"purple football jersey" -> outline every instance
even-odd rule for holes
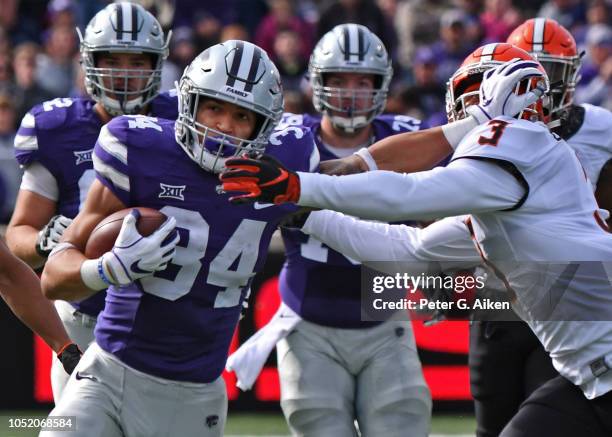
[[[167,269],[125,287],[108,287],[106,305],[99,317],[95,335],[98,345],[130,366],[144,372],[167,379],[205,383],[215,380],[223,370],[232,336],[239,318],[241,304],[255,274],[263,266],[271,237],[281,218],[296,207],[291,205],[277,206],[258,203],[238,206],[228,203],[229,194],[217,195],[218,176],[202,169],[189,157],[175,140],[173,120],[129,116],[116,118],[102,129],[93,156],[97,178],[127,206],[138,206],[154,208],[176,218],[180,239],[175,257]],[[309,171],[316,149],[309,128],[292,127],[272,134],[267,151],[293,170]]]
[[[325,326],[344,328],[362,328],[374,326],[375,322],[362,322],[360,305],[361,275],[359,263],[330,248],[317,239],[294,229],[282,229],[286,253],[286,259],[280,275],[279,286],[283,301],[305,320]],[[395,134],[419,130],[421,124],[419,120],[403,115],[383,115],[375,118],[372,124],[376,141]],[[321,120],[319,116],[292,114],[285,114],[281,123],[287,125],[298,124],[308,126],[314,135],[321,161],[339,158],[322,144],[319,134]]]
[[[88,190],[95,177],[92,162],[92,151],[103,123],[93,109],[95,102],[89,99],[75,98],[57,98],[33,107],[24,117],[15,140],[15,155],[19,165],[26,166],[34,162],[39,162],[55,177],[58,187],[57,213],[73,219],[77,215],[85,199]],[[178,115],[178,105],[176,94],[162,93],[151,102],[151,115],[175,119]],[[71,304],[79,311],[94,317],[101,311],[104,305],[104,293],[97,293],[91,297]]]

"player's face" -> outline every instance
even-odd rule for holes
[[[197,122],[227,135],[244,139],[250,139],[254,132],[256,123],[256,117],[253,112],[231,103],[213,99],[205,99],[200,102],[196,117]]]
[[[108,69],[109,74],[104,74],[103,83],[105,88],[129,93],[128,101],[139,97],[138,91],[143,90],[146,86],[151,74],[153,67],[153,60],[148,54],[126,53],[102,53],[97,56],[96,61],[97,67],[103,69]],[[109,92],[109,97],[117,99],[117,97]]]
[[[476,105],[480,103],[478,94],[476,93],[472,93],[474,94],[468,94],[463,97],[463,105],[461,105],[458,109],[458,118],[461,119],[465,118],[467,115],[465,112],[465,108],[471,105]]]
[[[330,96],[329,101],[332,106],[339,108],[345,108],[348,110],[335,114],[341,116],[353,116],[352,112],[370,108],[373,102],[373,93],[375,82],[374,76],[370,74],[354,73],[331,73],[326,76],[325,83],[326,87],[343,89],[338,93],[334,93]]]

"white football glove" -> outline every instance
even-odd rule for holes
[[[63,233],[73,220],[62,215],[54,215],[49,221],[39,232],[35,248],[37,253],[43,258],[47,258],[50,253],[58,244]]]
[[[483,79],[479,92],[480,103],[476,105],[471,105],[466,108],[466,112],[473,116],[481,124],[500,116],[514,117],[524,109],[537,101],[546,91],[541,85],[520,96],[515,93],[516,86],[524,79],[536,77],[541,77],[545,75],[537,68],[538,64],[534,61],[516,58],[484,72]]]
[[[122,226],[114,246],[112,250],[104,254],[99,260],[99,264],[102,268],[100,274],[106,283],[122,286],[130,284],[136,280],[153,274],[157,271],[164,270],[175,255],[175,248],[180,238],[178,233],[175,229],[176,221],[173,217],[169,217],[154,233],[147,237],[140,235],[136,226],[137,221],[140,216],[138,210],[134,209],[124,218]]]

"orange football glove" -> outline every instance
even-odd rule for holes
[[[237,204],[253,202],[271,203],[278,204],[288,202],[297,202],[300,194],[300,183],[298,174],[288,169],[274,157],[265,154],[255,159],[245,156],[228,159],[225,164],[226,169],[220,175],[223,192],[241,192],[246,194],[230,197],[230,202]]]

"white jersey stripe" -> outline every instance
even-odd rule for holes
[[[92,156],[93,158],[93,163],[95,171],[99,173],[111,181],[119,188],[127,192],[131,191],[130,190],[130,182],[128,176],[120,172],[114,168],[106,164],[94,153]]]
[[[309,159],[309,169],[311,172],[315,172],[320,163],[320,155],[317,147],[314,147]]]
[[[16,135],[14,141],[14,145],[15,149],[22,150],[37,150],[38,146],[37,137],[35,136],[30,136]]]
[[[26,113],[22,120],[21,125],[21,127],[28,128],[35,128],[35,118],[32,114],[28,113]]]
[[[122,143],[108,130],[107,126],[104,126],[101,130],[99,135],[98,142],[102,148],[108,153],[119,160],[124,164],[127,165],[127,147]]]

